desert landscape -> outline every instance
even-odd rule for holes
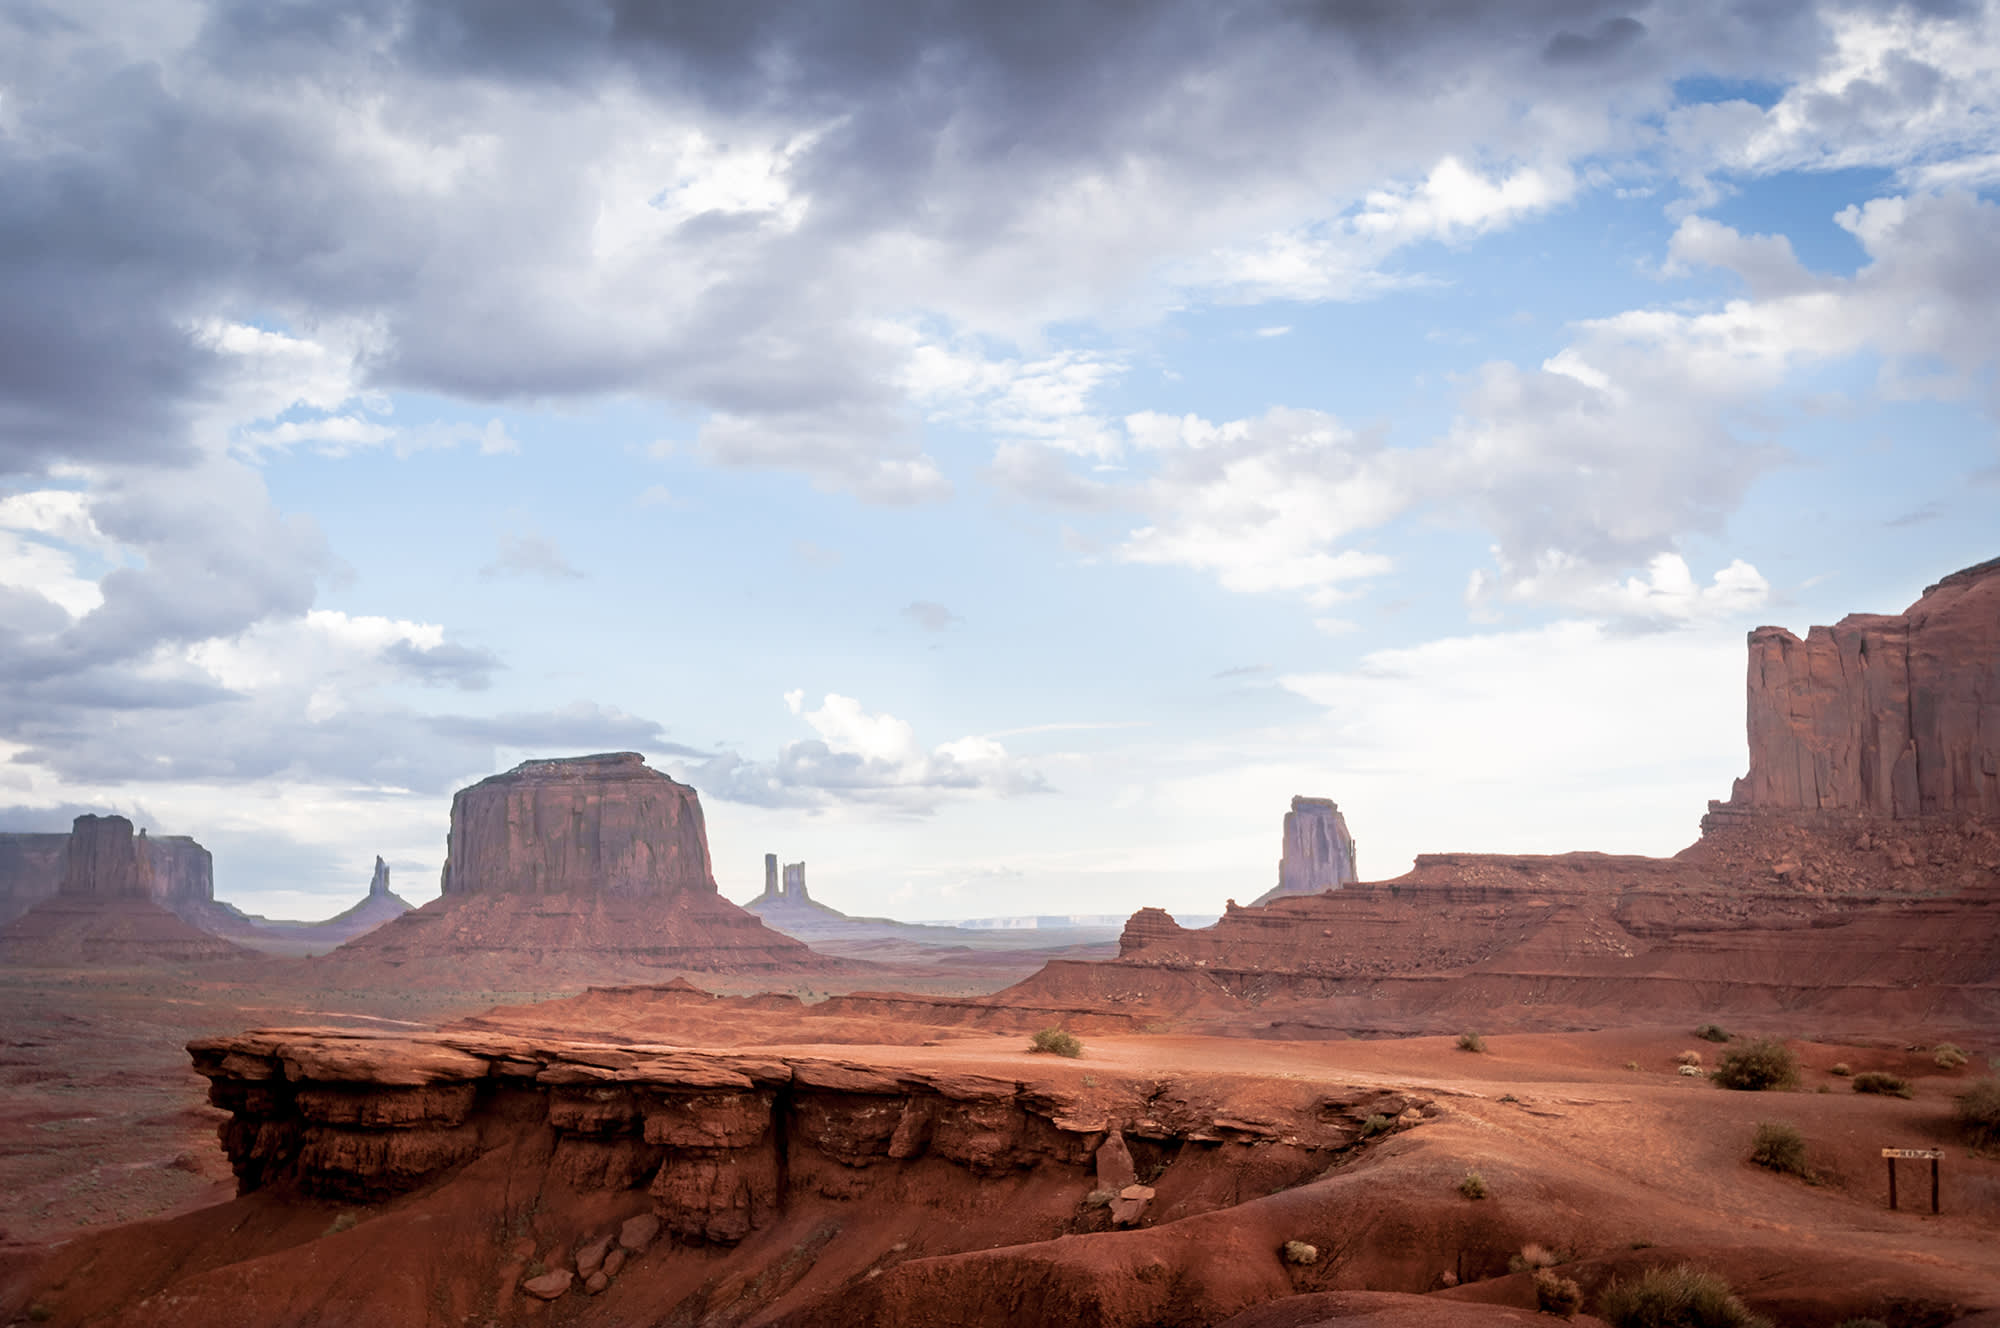
[[[1684,1267],[1733,1293],[1732,1322],[1925,1328],[2000,1320],[2000,559],[1943,577],[1902,615],[1853,615],[1831,629],[1750,634],[1746,702],[1751,768],[1678,856],[1431,854],[1393,880],[1354,880],[1354,842],[1331,800],[1300,796],[1285,819],[1278,887],[1202,927],[1144,907],[1108,940],[852,919],[811,900],[797,863],[746,910],[718,894],[699,798],[631,753],[537,759],[461,790],[453,801],[442,895],[414,910],[392,895],[382,865],[338,946],[300,958],[302,929],[230,910],[121,816],[79,816],[54,871],[53,835],[17,836],[16,915],[0,931],[0,1322],[72,1325],[1231,1325],[1528,1323],[1539,1312],[1633,1324],[1632,1287]],[[1905,1150],[1893,1208],[1885,1150]]]

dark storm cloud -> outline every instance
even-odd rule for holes
[[[244,2],[213,5],[192,42],[129,20],[121,6],[6,6],[0,17],[6,125],[0,127],[0,470],[30,471],[51,461],[184,456],[188,427],[238,368],[195,330],[203,318],[276,318],[298,328],[359,319],[381,334],[355,361],[365,382],[495,400],[635,391],[773,423],[738,433],[764,442],[721,459],[828,469],[829,482],[869,493],[877,472],[829,457],[875,449],[900,400],[887,381],[895,363],[866,329],[870,241],[892,230],[940,247],[938,270],[1007,237],[1053,193],[1136,162],[1165,183],[1162,199],[1126,198],[1134,209],[1304,175],[1314,152],[1395,153],[1395,107],[1472,72],[1499,96],[1561,97],[1561,76],[1529,81],[1542,53],[1603,53],[1652,41],[1621,5],[1561,0],[1503,8],[1465,4],[1008,5],[919,3],[670,5],[621,0]],[[607,99],[633,91],[651,103],[653,121],[750,134],[818,130],[791,170],[812,206],[796,227],[725,209],[687,219],[657,253],[699,275],[676,310],[649,316],[650,293],[590,277],[596,204],[584,187],[609,140]],[[1696,16],[1743,44],[1752,29],[1787,27],[1795,10],[1722,6]],[[1407,169],[1440,150],[1412,125]],[[798,418],[844,416],[851,428],[799,432]],[[1012,289],[1032,309],[1072,277],[1057,272],[1048,291]],[[892,474],[880,492],[905,499],[918,492]],[[1328,137],[1343,123],[1379,145]]]

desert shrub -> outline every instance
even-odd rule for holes
[[[1076,1058],[1082,1054],[1083,1044],[1079,1038],[1063,1029],[1051,1027],[1040,1030],[1033,1035],[1029,1049],[1031,1052],[1053,1054],[1069,1058]]]
[[[1829,1073],[1835,1076],[1842,1077],[1850,1076],[1853,1072],[1850,1066],[1844,1062],[1838,1062],[1829,1068]]]
[[[1717,1025],[1710,1023],[1699,1026],[1694,1032],[1695,1037],[1714,1043],[1725,1043],[1732,1039],[1728,1032]]]
[[[1088,1210],[1100,1209],[1108,1206],[1118,1195],[1119,1191],[1111,1188],[1093,1189],[1087,1194],[1082,1202],[1082,1206]]]
[[[1598,1296],[1597,1314],[1616,1328],[1770,1328],[1769,1321],[1748,1311],[1721,1277],[1684,1265],[1650,1268],[1635,1279],[1615,1281]]]
[[[1319,1252],[1316,1246],[1297,1240],[1288,1240],[1282,1248],[1282,1257],[1287,1263],[1299,1266],[1308,1266],[1317,1262]]]
[[[1460,1034],[1457,1040],[1457,1048],[1462,1051],[1473,1052],[1484,1052],[1486,1047],[1482,1036],[1475,1032],[1466,1032]]]
[[[1760,1091],[1791,1086],[1797,1081],[1798,1059],[1783,1042],[1775,1039],[1757,1039],[1723,1053],[1712,1078],[1720,1087],[1745,1091]]]
[[[1969,1058],[1963,1050],[1951,1043],[1940,1043],[1933,1050],[1933,1060],[1935,1065],[1946,1070],[1958,1069],[1968,1063]]]
[[[1381,1114],[1375,1114],[1367,1118],[1363,1123],[1360,1131],[1361,1137],[1366,1138],[1385,1132],[1392,1128],[1394,1122],[1392,1118]]]
[[[1488,1197],[1488,1189],[1481,1173],[1476,1170],[1467,1170],[1456,1188],[1466,1199],[1477,1200]]]
[[[1854,1076],[1852,1081],[1854,1092],[1861,1093],[1892,1096],[1907,1099],[1913,1097],[1913,1090],[1907,1081],[1891,1073],[1870,1071]]]
[[[335,1216],[325,1234],[330,1235],[337,1234],[351,1229],[358,1223],[358,1216],[352,1211],[343,1211]]]
[[[1534,1273],[1533,1284],[1540,1312],[1571,1318],[1581,1309],[1583,1298],[1581,1288],[1576,1281],[1559,1275],[1547,1268],[1540,1268]]]
[[[1509,1256],[1509,1271],[1515,1273],[1545,1269],[1562,1262],[1557,1253],[1536,1242],[1530,1242],[1522,1247],[1519,1253]]]
[[[1676,1063],[1681,1066],[1700,1067],[1703,1063],[1702,1054],[1697,1050],[1688,1049],[1679,1053],[1676,1058]]]
[[[1639,1062],[1635,1061],[1628,1061],[1625,1066],[1626,1070],[1635,1072],[1641,1070],[1641,1066]]]
[[[1753,1140],[1753,1149],[1750,1160],[1756,1164],[1781,1173],[1794,1175],[1810,1180],[1813,1174],[1807,1165],[1805,1139],[1797,1127],[1785,1122],[1766,1121],[1758,1124]]]
[[[28,1307],[27,1314],[29,1321],[36,1323],[44,1323],[50,1321],[54,1316],[53,1308],[42,1302],[35,1302]]]
[[[1955,1098],[1955,1120],[1969,1136],[1974,1146],[1982,1148],[2000,1146],[2000,1078],[1985,1078],[1974,1082]]]

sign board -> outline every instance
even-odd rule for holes
[[[1893,1159],[1906,1159],[1933,1160],[1940,1159],[1943,1155],[1941,1150],[1931,1149],[1885,1148],[1881,1150],[1881,1157]]]

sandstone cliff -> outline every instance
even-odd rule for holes
[[[182,961],[241,957],[247,952],[194,926],[164,907],[159,898],[161,882],[154,869],[155,858],[144,837],[135,837],[131,821],[121,816],[78,816],[65,845],[64,871],[59,889],[0,930],[0,960],[24,964],[49,965]],[[170,865],[179,865],[186,858],[169,856]]]
[[[442,890],[445,895],[496,894],[596,894],[632,898],[660,897],[682,891],[716,894],[700,806],[694,790],[646,767],[638,753],[615,753],[565,759],[531,761],[458,792],[454,798]]]
[[[1901,819],[1935,815],[2000,816],[2000,558],[1946,576],[1901,615],[1851,614],[1834,627],[1812,627],[1803,641],[1781,627],[1759,627],[1749,636],[1748,723],[1750,770],[1735,786],[1729,806],[1849,813]]]
[[[1278,885],[1254,901],[1259,904],[1283,897],[1314,894],[1357,881],[1355,844],[1342,815],[1333,800],[1295,795],[1283,824],[1283,843]]]

